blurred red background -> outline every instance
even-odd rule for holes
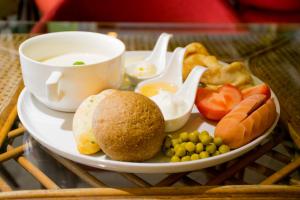
[[[35,0],[37,6],[42,16],[41,20],[74,21],[91,21],[148,22],[195,22],[208,23],[253,22],[300,22],[300,0],[84,0]]]

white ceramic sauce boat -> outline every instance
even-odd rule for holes
[[[164,71],[166,65],[166,61],[167,51],[169,41],[172,36],[171,34],[166,33],[162,33],[159,37],[150,55],[145,58],[142,60],[135,63],[131,63],[131,64],[125,67],[125,69],[129,67],[137,66],[137,65],[145,63],[153,64],[154,65],[156,69],[156,73],[154,75],[146,77],[139,77],[129,74],[131,73],[126,73],[132,83],[136,84],[140,82],[154,77],[159,75],[160,74]]]
[[[186,107],[185,112],[178,116],[174,118],[165,120],[165,132],[172,132],[177,130],[184,126],[190,116],[194,103],[199,82],[202,75],[206,70],[207,68],[200,66],[195,67],[191,72],[183,84],[182,75],[182,70],[185,50],[185,48],[178,47],[174,51],[168,64],[164,72],[159,76],[142,82],[137,85],[135,92],[139,92],[141,87],[145,85],[150,83],[161,82],[166,82],[171,84],[177,87],[178,89],[176,93],[172,95],[173,98],[182,99],[186,103]]]
[[[158,76],[151,79],[145,80],[139,83],[135,89],[136,92],[139,92],[140,88],[145,85],[150,83],[161,82],[166,82],[177,87],[178,88],[183,84],[182,75],[182,65],[184,57],[185,49],[186,48],[183,48],[179,47],[175,49],[171,56],[170,60],[164,70],[163,73]]]
[[[196,96],[198,85],[201,77],[206,70],[208,68],[206,68],[202,66],[195,66],[185,81],[179,89],[175,94],[172,94],[172,98],[177,99],[181,99],[185,102],[187,107],[184,112],[180,115],[174,118],[166,120],[165,123],[165,131],[168,132],[172,132],[177,130],[181,128],[185,125],[189,118],[191,114],[194,104]]]

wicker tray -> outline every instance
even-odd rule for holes
[[[276,67],[288,70],[279,64],[285,65],[284,59],[288,59],[291,66],[298,70],[297,65],[299,57],[290,56],[290,52],[299,52],[297,45],[289,43],[293,38],[270,35],[259,35],[251,37],[247,35],[230,35],[222,37],[190,34],[192,35],[176,35],[171,44],[171,50],[178,46],[182,46],[192,41],[200,41],[209,47],[210,53],[218,55],[222,60],[248,59],[249,67],[255,74],[271,85],[279,97],[284,114],[274,132],[264,143],[242,157],[218,166],[205,169],[198,172],[189,172],[164,175],[154,181],[140,174],[116,173],[125,179],[130,187],[118,189],[106,182],[101,175],[95,175],[94,170],[77,164],[52,153],[41,147],[25,134],[26,142],[16,146],[15,139],[20,138],[26,131],[17,119],[15,104],[22,85],[17,51],[17,47],[20,42],[29,37],[29,35],[0,36],[1,47],[0,52],[1,61],[0,70],[0,128],[0,139],[2,150],[0,157],[0,163],[14,159],[16,164],[23,168],[40,184],[42,188],[51,190],[37,190],[9,192],[15,190],[19,190],[17,182],[18,178],[10,174],[10,170],[1,165],[0,190],[6,193],[0,193],[0,198],[54,198],[58,199],[69,198],[75,199],[81,197],[85,199],[99,197],[111,199],[136,198],[148,198],[152,199],[163,198],[205,198],[260,199],[264,198],[273,199],[285,198],[290,199],[300,199],[300,184],[298,172],[293,173],[300,165],[300,159],[297,155],[298,151],[295,145],[289,136],[287,126],[288,119],[295,131],[299,123],[298,118],[290,115],[299,115],[298,107],[293,110],[288,106],[292,103],[298,103],[293,99],[286,99],[281,95],[286,87],[281,84],[276,84],[275,80],[280,80],[281,76],[271,79],[269,74],[276,70],[271,63],[273,57],[282,57],[282,63],[277,63]],[[50,175],[27,157],[32,149],[39,150],[50,157],[65,170],[77,177],[89,187],[95,187],[99,189],[60,189],[63,187]],[[132,36],[124,34],[119,36],[126,44],[130,50],[138,49],[145,50],[153,47],[155,35]],[[249,171],[260,177],[259,181],[254,181],[249,178]],[[287,93],[298,87],[297,82],[291,82]],[[275,169],[270,163],[277,162],[281,163],[281,169]],[[267,163],[262,163],[263,158],[271,160]],[[228,46],[234,47],[230,52],[226,47]],[[117,172],[105,172],[112,176]],[[218,44],[222,48],[211,48]],[[245,48],[250,44],[253,48]],[[141,47],[137,44],[146,44]],[[249,184],[260,184],[260,186]],[[275,47],[276,51],[272,52]]]

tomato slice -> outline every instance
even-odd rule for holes
[[[270,89],[267,84],[264,83],[262,84],[255,86],[242,90],[242,94],[244,99],[252,95],[258,94],[262,94],[266,95],[267,99],[269,99],[271,95],[271,93]]]
[[[219,89],[219,93],[223,95],[226,100],[226,104],[229,109],[230,107],[230,110],[238,104],[242,99],[242,95],[239,89],[232,85],[228,84],[225,85]]]
[[[242,95],[238,88],[235,87],[231,85],[223,85],[218,91],[214,91],[206,88],[200,88],[198,89],[195,103],[199,111],[204,117],[208,119],[217,121],[224,117],[227,113],[231,111],[233,107],[237,105],[242,99]]]

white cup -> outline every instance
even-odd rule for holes
[[[105,89],[112,88],[119,88],[121,84],[123,76],[122,63],[122,58],[125,51],[125,45],[119,40],[110,36],[98,33],[86,32],[72,31],[70,32],[60,32],[44,34],[30,38],[22,43],[19,48],[20,59],[24,83],[27,89],[41,102],[52,109],[69,112],[74,112],[83,100],[90,95],[96,94]],[[102,61],[95,63],[79,66],[56,66],[52,64],[47,64],[40,61],[67,53],[76,52],[97,54],[107,57]]]

